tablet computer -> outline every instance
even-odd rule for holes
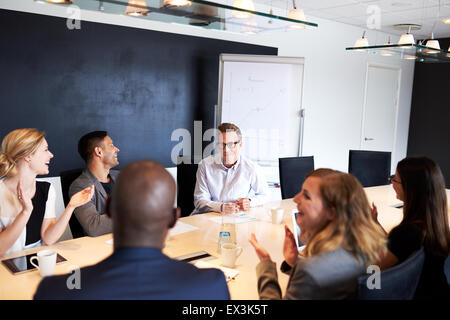
[[[196,252],[180,256],[175,258],[175,259],[187,262],[192,262],[198,260],[208,260],[217,258],[213,256],[212,255],[205,251],[200,251]]]
[[[31,264],[30,260],[32,257],[37,255],[37,253],[32,253],[34,254],[30,254],[14,258],[3,260],[1,261],[3,265],[5,265],[8,270],[15,275],[34,270],[36,270],[36,267]],[[56,264],[58,264],[67,261],[65,258],[58,254],[57,253]]]

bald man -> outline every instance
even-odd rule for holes
[[[179,209],[173,208],[176,190],[175,181],[162,165],[152,161],[141,161],[130,164],[121,171],[114,187],[111,198],[107,201],[106,213],[111,217],[113,223],[114,251],[112,255],[96,265],[80,269],[81,289],[67,287],[73,274],[43,278],[34,297],[36,299],[201,299],[205,300],[222,299],[229,299],[229,293],[224,274],[219,269],[199,269],[188,263],[172,259],[161,253],[169,229],[174,226],[179,215]]]

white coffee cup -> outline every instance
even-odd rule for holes
[[[275,224],[281,224],[281,223],[283,219],[284,209],[280,208],[272,208],[271,211],[272,219],[272,223]]]
[[[55,251],[51,250],[42,250],[37,253],[37,256],[33,256],[30,260],[30,263],[34,266],[40,271],[40,275],[43,277],[49,276],[54,274],[55,267],[56,263],[56,258],[57,254]],[[38,260],[38,265],[33,262],[34,260]]]
[[[241,254],[243,250],[243,248],[242,247],[238,247],[236,244],[232,243],[223,243],[221,247],[221,253],[222,265],[226,267],[234,268],[237,259]]]

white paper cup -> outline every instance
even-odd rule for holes
[[[221,253],[222,265],[226,267],[233,268],[235,267],[235,264],[237,259],[241,254],[243,250],[242,248],[233,243],[223,243],[221,247]]]
[[[57,254],[55,251],[51,250],[42,250],[37,253],[37,256],[33,256],[30,260],[30,263],[34,266],[40,271],[40,275],[43,277],[49,276],[54,274],[54,272],[56,264],[56,258]],[[33,263],[34,259],[38,261],[38,264]]]
[[[280,208],[273,208],[271,209],[272,223],[275,224],[281,224],[281,223],[283,219],[284,209]]]

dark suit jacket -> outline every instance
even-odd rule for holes
[[[106,200],[108,196],[102,185],[94,175],[86,168],[82,173],[71,185],[69,189],[69,196],[71,197],[76,193],[94,184],[95,187],[95,191],[91,201],[82,206],[75,209],[74,213],[87,235],[93,237],[98,236],[112,232],[112,221],[105,213]],[[113,187],[118,175],[120,171],[114,170],[110,170],[111,184]]]
[[[219,269],[200,269],[186,262],[172,259],[163,254],[158,248],[121,248],[115,250],[111,256],[96,265],[80,269],[81,289],[68,289],[67,282],[75,285],[74,273],[66,275],[43,278],[33,298],[38,300],[47,299],[125,299],[178,300],[182,299],[223,300],[230,298],[228,289],[224,274]]]

